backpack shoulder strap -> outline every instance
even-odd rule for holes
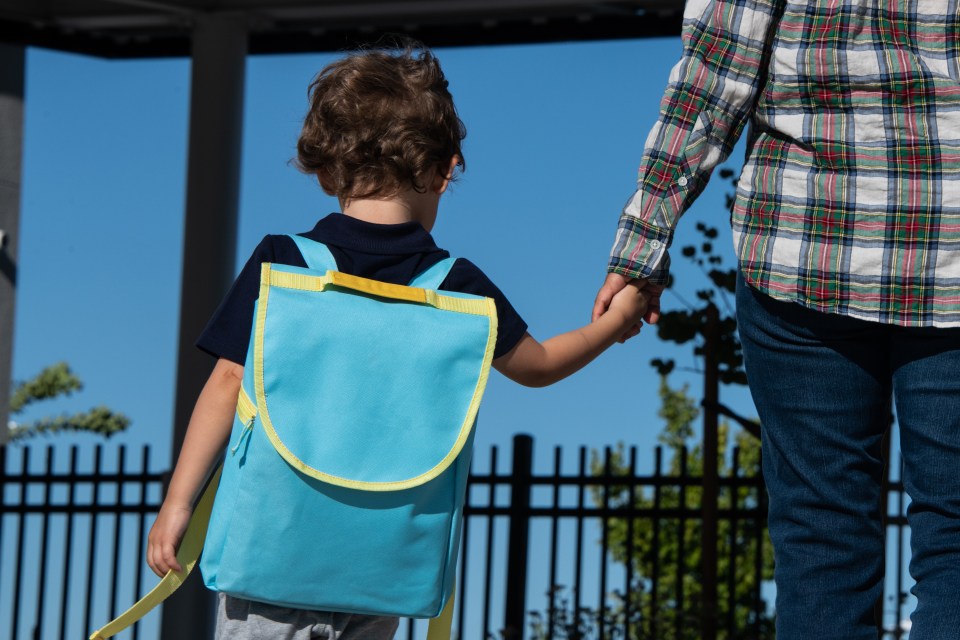
[[[308,269],[325,272],[329,270],[337,271],[337,264],[332,254],[325,244],[304,237],[299,235],[290,235],[300,251]]]
[[[449,257],[435,264],[414,277],[410,282],[408,286],[432,290],[436,290],[446,278],[456,259],[453,257]]]
[[[318,271],[337,270],[336,260],[326,245],[299,235],[290,235],[300,251],[309,269]],[[449,257],[435,264],[418,274],[410,282],[408,286],[434,290],[438,289],[447,276],[457,258]]]

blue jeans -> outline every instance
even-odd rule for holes
[[[885,533],[881,525],[882,437],[891,417],[891,398],[896,403],[904,468],[904,483],[911,500],[908,515],[911,532],[913,592],[919,603],[912,616],[911,640],[960,639],[960,329],[903,328],[813,311],[796,304],[777,301],[749,287],[740,278],[737,291],[738,324],[750,387],[762,425],[763,471],[770,499],[769,530],[775,551],[777,640],[876,640],[879,634],[873,610],[883,591]]]

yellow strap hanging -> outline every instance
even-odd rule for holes
[[[181,572],[169,571],[152,590],[120,616],[89,636],[91,640],[104,640],[117,634],[136,622],[174,593],[187,578],[195,566],[203,546],[214,500],[222,470],[222,465],[215,473],[195,509],[176,555],[178,561],[183,568]]]
[[[438,617],[430,620],[428,628],[427,640],[450,640],[453,621],[453,612],[456,593],[455,583],[454,588],[443,610]]]

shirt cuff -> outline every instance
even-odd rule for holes
[[[656,284],[666,285],[669,275],[670,258],[667,250],[672,239],[670,230],[650,224],[630,215],[621,215],[607,270],[627,277],[644,279]]]

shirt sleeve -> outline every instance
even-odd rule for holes
[[[463,258],[458,258],[440,288],[450,291],[456,291],[489,297],[494,300],[497,311],[497,337],[494,352],[495,359],[509,352],[520,340],[527,331],[527,324],[522,318],[499,288],[473,263]]]
[[[221,357],[241,365],[245,363],[253,321],[254,306],[259,294],[261,264],[265,262],[275,262],[275,250],[272,236],[266,236],[259,244],[244,266],[231,288],[210,320],[196,343],[198,348],[216,357]]]
[[[777,16],[786,0],[688,0],[685,8],[682,31],[683,53],[677,65],[672,69],[657,121],[647,138],[638,174],[638,189],[627,201],[620,218],[607,270],[631,277],[645,278],[657,283],[666,283],[670,264],[668,252],[678,220],[704,188],[713,169],[729,155],[750,115],[767,65],[768,46]]]

